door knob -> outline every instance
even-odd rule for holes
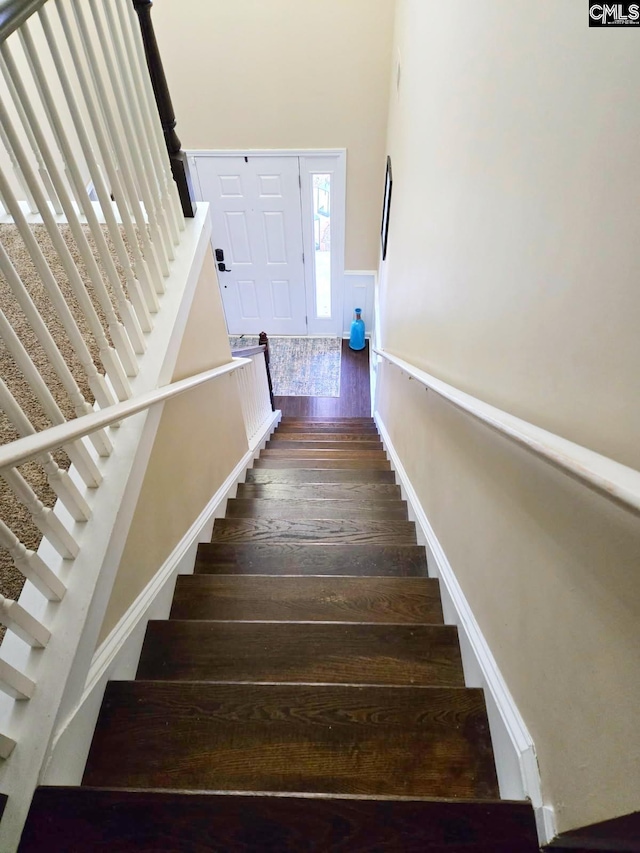
[[[219,248],[216,248],[215,251],[216,261],[219,262],[224,261],[224,253],[223,249]]]
[[[220,262],[216,265],[218,266],[218,270],[222,272],[229,272],[232,271],[228,268],[227,268],[225,262]]]

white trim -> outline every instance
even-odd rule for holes
[[[346,151],[333,154],[314,155],[309,153],[299,157],[300,179],[300,193],[303,246],[305,260],[304,269],[306,295],[307,337],[325,333],[338,336],[343,329],[345,278],[346,212],[346,182],[347,164]],[[319,173],[331,174],[331,250],[330,254],[331,272],[331,315],[327,318],[319,318],[316,313],[316,284],[315,239],[313,220],[313,199],[312,176]]]
[[[388,433],[380,414],[377,410],[374,416],[386,450],[409,508],[409,516],[416,524],[419,542],[426,546],[429,576],[439,578],[445,621],[458,627],[466,685],[484,688],[501,798],[519,800],[529,798],[534,808],[541,843],[549,843],[556,835],[553,809],[543,803],[540,776],[533,740],[511,694],[451,566]]]
[[[306,156],[317,157],[346,155],[347,148],[341,148],[321,149],[313,148],[311,149],[197,149],[189,149],[185,152],[187,157],[210,156],[222,157],[226,156],[231,157],[245,156],[262,157],[274,156],[275,157],[289,156],[302,157]]]
[[[177,574],[192,574],[198,542],[210,541],[214,518],[224,517],[228,498],[233,497],[247,470],[279,422],[282,413],[276,410],[250,448],[221,485],[153,578],[139,595],[93,655],[84,690],[78,703],[56,731],[47,765],[43,772],[41,783],[49,785],[76,785],[80,784],[107,680],[131,679],[135,676],[148,619],[166,619],[169,614]]]
[[[386,351],[375,347],[374,352],[451,403],[537,455],[588,487],[636,514],[640,514],[640,472],[537,426],[488,404],[450,385]]]

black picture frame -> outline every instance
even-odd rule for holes
[[[393,182],[392,175],[391,157],[387,155],[385,182],[381,230],[382,255],[382,259],[386,260],[389,224],[390,208]]]

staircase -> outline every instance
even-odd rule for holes
[[[482,690],[465,688],[456,628],[444,624],[437,580],[426,578],[426,559],[371,418],[333,420],[285,418],[228,506],[226,517],[215,522],[211,544],[200,546],[194,575],[178,577],[170,619],[149,623],[136,680],[108,684],[81,788],[38,788],[20,851],[318,851],[484,851],[494,853],[527,853],[538,849],[532,809],[529,804],[500,801]]]

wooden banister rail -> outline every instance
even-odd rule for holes
[[[36,12],[43,6],[46,0],[0,0],[0,43],[2,42],[30,18]]]
[[[152,0],[133,0],[133,6],[138,16],[147,64],[164,134],[173,174],[178,190],[184,216],[192,219],[195,215],[196,207],[186,154],[181,148],[181,142],[176,132],[176,119],[151,16]]]
[[[243,357],[247,358],[251,356],[256,355],[260,353],[265,352],[265,346],[263,345],[250,346],[252,347],[237,348],[232,350],[231,353],[233,357]]]

